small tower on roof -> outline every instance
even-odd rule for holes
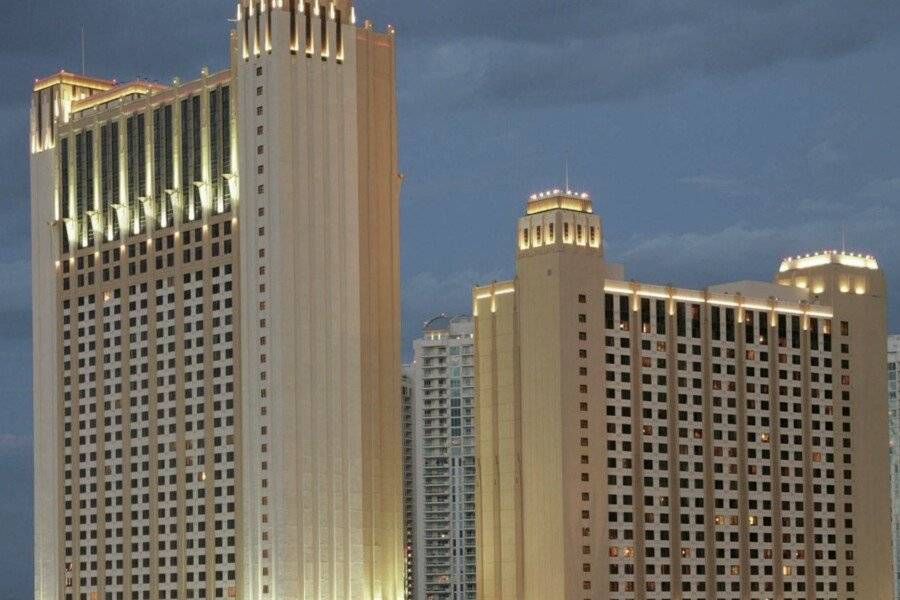
[[[592,202],[588,193],[569,190],[554,189],[530,195],[526,207],[526,214],[519,219],[518,252],[519,257],[540,253],[566,251],[584,252],[603,256],[602,223],[600,217],[594,214]]]

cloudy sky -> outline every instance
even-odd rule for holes
[[[398,26],[401,165],[406,177],[402,201],[405,346],[425,319],[436,313],[468,311],[471,285],[511,276],[516,219],[528,193],[562,184],[567,153],[573,187],[590,191],[605,222],[607,255],[625,264],[628,277],[691,286],[748,278],[769,279],[782,256],[840,245],[843,229],[849,249],[876,254],[889,277],[892,298],[900,293],[900,213],[900,4],[894,0],[491,0],[480,1],[360,0],[358,12],[381,28],[390,23]],[[227,34],[233,3],[220,0],[21,0],[5,3],[0,28],[0,240],[0,447],[0,600],[30,597],[31,562],[30,349],[27,117],[31,80],[62,68],[79,70],[81,26],[85,25],[88,73],[122,80],[140,76],[163,81],[196,77],[204,64],[215,70],[227,66]],[[900,331],[900,301],[890,307],[890,327]]]

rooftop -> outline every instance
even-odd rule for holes
[[[80,74],[76,74],[70,73],[64,70],[60,71],[44,78],[36,78],[34,81],[33,91],[39,91],[57,84],[67,84],[90,88],[97,90],[107,90],[116,86],[117,81],[98,78]]]
[[[834,250],[826,250],[816,253],[786,258],[781,262],[779,273],[797,269],[804,269],[831,264],[837,264],[850,267],[874,270],[878,269],[877,261],[873,256]]]
[[[77,99],[72,104],[71,112],[77,112],[105,104],[127,96],[136,95],[151,95],[169,89],[167,86],[153,82],[142,80],[137,80],[119,85],[92,95]]]
[[[593,213],[592,203],[588,193],[569,190],[554,189],[533,194],[530,196],[527,204],[526,213],[530,215],[555,209],[563,209],[589,213]]]

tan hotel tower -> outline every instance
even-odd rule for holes
[[[393,31],[378,33],[368,23],[358,26],[351,1],[242,0],[237,4],[229,70],[166,86],[140,81],[125,84],[63,72],[35,81],[31,114],[32,252],[34,302],[35,590],[36,600],[279,599],[399,600],[403,593],[403,538],[400,453],[398,200]]]
[[[888,440],[885,401],[885,282],[874,258],[832,251],[784,260],[772,283],[741,281],[697,291],[625,281],[622,268],[604,261],[602,224],[587,196],[557,191],[532,196],[519,222],[516,279],[475,289],[478,476],[477,509],[478,597],[487,600],[888,600],[892,598]]]

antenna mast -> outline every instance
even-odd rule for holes
[[[81,35],[81,54],[82,62],[81,60],[82,71],[81,71],[83,75],[86,75],[86,65],[85,42],[85,28],[82,24]]]

